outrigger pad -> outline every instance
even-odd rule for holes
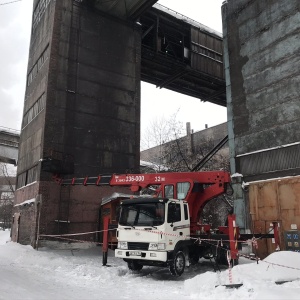
[[[236,288],[236,289],[244,285],[242,284],[244,283],[240,283],[238,284],[232,284],[222,285],[225,286],[227,288],[232,288],[230,289],[235,288]]]
[[[231,284],[221,285],[227,288],[232,288],[230,289],[236,288],[236,289],[244,285],[242,284],[244,283],[241,283],[237,284]],[[219,287],[217,286],[219,285],[215,286],[215,287]]]
[[[275,281],[275,284],[279,285],[284,284],[289,282],[293,282],[295,280],[284,280],[280,281]]]

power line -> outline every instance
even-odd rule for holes
[[[13,3],[23,1],[21,0],[17,0],[13,1],[4,3],[0,3],[0,5],[4,5],[11,4]]]

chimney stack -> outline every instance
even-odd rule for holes
[[[186,133],[188,136],[191,135],[191,126],[190,122],[187,122],[186,125]]]

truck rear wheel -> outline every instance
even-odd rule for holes
[[[219,248],[218,251],[216,259],[216,262],[220,265],[228,265],[227,256],[227,248],[229,247],[224,246],[223,248]]]
[[[128,260],[128,268],[131,270],[136,271],[140,271],[143,267],[143,265],[138,263],[138,262],[134,260],[130,260],[129,262]]]
[[[183,274],[185,267],[185,256],[183,252],[181,251],[177,251],[171,263],[170,264],[170,271],[173,276],[180,276]]]
[[[194,265],[198,263],[200,258],[200,254],[195,252],[191,253],[190,253],[189,257],[191,265]]]

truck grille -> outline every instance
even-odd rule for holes
[[[128,250],[148,250],[149,246],[149,243],[140,243],[132,242],[128,242]]]

